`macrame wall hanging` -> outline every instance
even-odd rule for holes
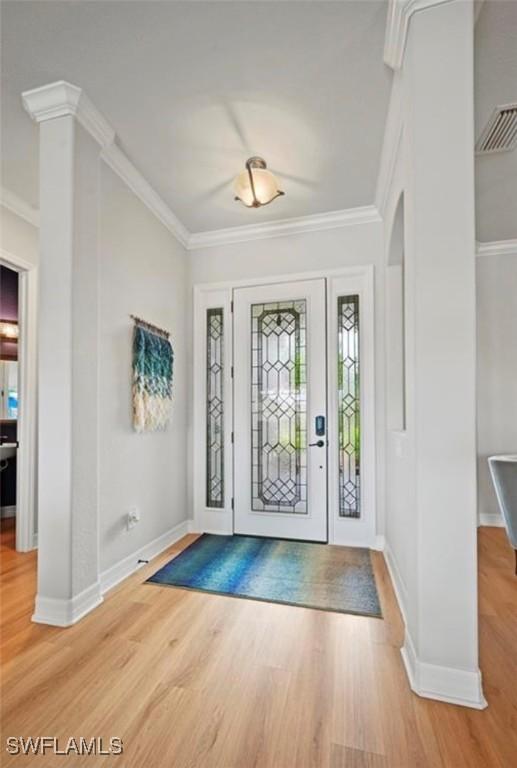
[[[133,337],[133,381],[132,385],[133,425],[136,432],[149,432],[165,429],[169,421],[171,410],[174,353],[169,338],[169,333],[134,316],[131,316],[135,322]]]

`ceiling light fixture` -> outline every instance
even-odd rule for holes
[[[246,207],[257,208],[268,204],[278,197],[286,194],[278,188],[278,183],[275,177],[267,168],[266,162],[261,157],[252,157],[246,161],[246,170],[240,173],[236,178],[234,183],[234,187],[236,194],[235,200],[241,201]]]

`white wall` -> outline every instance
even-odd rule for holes
[[[375,277],[376,395],[376,454],[377,528],[377,533],[382,535],[384,528],[384,360],[383,303],[384,299],[383,232],[382,222],[375,222],[351,225],[329,230],[318,231],[235,244],[218,246],[191,251],[191,279],[193,284],[247,280],[251,286],[254,279],[277,276],[359,265],[374,264]]]
[[[517,250],[516,253],[482,256],[477,259],[477,408],[478,430],[478,511],[481,524],[499,524],[500,515],[487,464],[487,457],[496,454],[517,452],[517,327],[515,301],[517,294]]]
[[[402,260],[406,273],[407,247],[405,240],[405,209],[402,201],[408,173],[406,157],[407,148],[403,139],[403,104],[404,86],[402,73],[397,72],[394,77],[389,112],[386,129],[383,162],[390,171],[388,187],[383,197],[384,258],[387,265],[386,288],[386,371],[387,375],[386,398],[386,453],[385,555],[390,568],[400,607],[407,622],[411,620],[414,609],[409,597],[410,589],[416,578],[416,558],[415,554],[416,522],[413,493],[415,466],[415,455],[413,433],[407,426],[407,381],[401,381],[402,357],[407,361],[408,316],[409,306],[406,274],[404,280],[406,289],[402,294]],[[406,321],[406,328],[403,337],[405,348],[398,342],[392,345],[391,334],[393,328],[399,333],[403,315]],[[402,405],[406,416],[406,424],[402,424]],[[402,403],[402,393],[406,399]],[[403,383],[405,392],[401,392]]]
[[[100,397],[100,546],[101,572],[188,518],[187,491],[187,329],[192,308],[188,283],[188,257],[182,246],[108,167],[102,164],[101,179],[99,313]],[[165,432],[136,434],[131,427],[131,355],[132,331],[131,312],[170,331],[174,352],[174,379],[172,420]],[[131,506],[137,506],[141,515],[141,522],[128,532],[125,526],[125,515]]]
[[[405,262],[403,182],[403,156],[401,147],[396,162],[391,191],[384,218],[385,234],[386,282],[386,392],[386,495],[385,528],[386,555],[393,573],[397,594],[401,609],[407,618],[411,615],[409,596],[410,586],[415,577],[415,551],[416,523],[412,495],[412,485],[415,469],[415,459],[413,435],[407,428],[406,334],[407,312],[407,283]]]
[[[8,253],[18,256],[37,266],[39,259],[39,247],[38,245],[39,233],[37,228],[13,212],[0,204],[0,247]]]
[[[382,223],[353,224],[328,230],[316,231],[247,242],[203,248],[191,251],[191,275],[193,284],[257,278],[324,269],[363,264],[377,264],[381,263]]]

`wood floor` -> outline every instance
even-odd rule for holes
[[[409,691],[399,652],[403,628],[381,553],[373,556],[385,621],[185,591],[141,583],[192,538],[188,537],[112,591],[100,607],[73,628],[59,629],[30,623],[35,585],[35,553],[16,554],[12,529],[2,532],[2,753],[1,766],[110,765],[121,768],[514,768],[517,764],[517,579],[513,574],[513,554],[501,529],[483,529],[480,534],[481,662],[489,708],[481,712],[421,699]],[[6,736],[57,736],[63,744],[71,737],[122,737],[124,755],[107,757],[9,756],[4,752]]]

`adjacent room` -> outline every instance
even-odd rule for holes
[[[1,765],[112,764],[127,768],[513,768],[517,751],[517,307],[517,1],[494,0],[2,0],[1,14],[0,379],[0,583]]]

